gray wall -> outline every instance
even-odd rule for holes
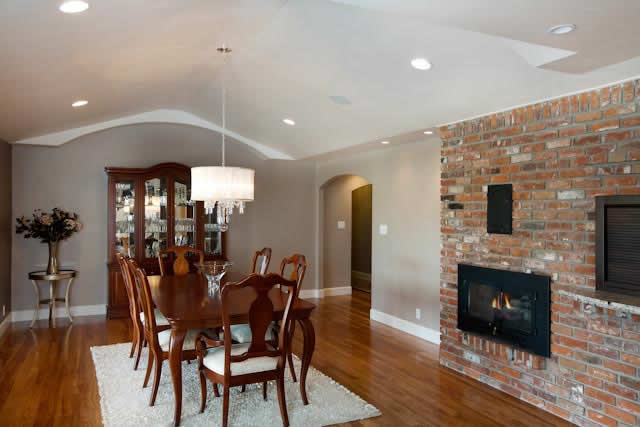
[[[80,273],[72,292],[72,305],[88,305],[107,304],[106,269],[107,247],[107,182],[104,166],[144,167],[163,162],[177,162],[191,166],[220,164],[220,138],[218,134],[204,129],[186,126],[165,124],[145,124],[116,128],[83,137],[59,147],[13,145],[13,216],[29,214],[36,208],[49,209],[58,206],[78,213],[84,227],[82,231],[61,244],[59,256],[63,266],[77,269]],[[306,254],[311,262],[314,258],[314,234],[315,214],[313,193],[314,173],[313,165],[303,162],[264,160],[263,156],[244,144],[227,141],[227,165],[255,168],[256,172],[256,200],[249,204],[244,215],[234,214],[227,240],[227,254],[240,272],[248,269],[252,252],[264,246],[270,246],[274,249],[272,270],[277,268],[282,257],[296,251]],[[13,241],[12,280],[12,298],[13,310],[32,309],[34,292],[26,279],[28,271],[45,267],[48,248],[36,241],[17,238]],[[314,286],[311,280],[306,280],[305,288]],[[313,266],[310,267],[309,277],[313,277]]]
[[[2,308],[4,305],[7,313],[11,311],[11,260],[12,224],[11,197],[12,167],[11,146],[0,139],[0,321],[3,321]]]
[[[321,189],[323,200],[323,262],[322,266],[324,279],[321,283],[321,287],[327,288],[351,286],[351,269],[352,197],[351,191],[368,184],[367,180],[359,176],[349,175],[337,177],[324,185]],[[345,221],[345,229],[341,230],[337,228],[337,221]]]
[[[437,137],[426,138],[413,144],[401,145],[332,160],[317,163],[316,187],[320,194],[320,188],[333,177],[343,175],[358,175],[368,180],[373,186],[372,287],[372,309],[439,331],[439,260],[440,252],[439,231],[440,227],[439,204],[440,143]],[[318,225],[318,258],[317,265],[323,265],[323,248],[322,227]],[[389,234],[384,237],[378,233],[380,224],[388,224]],[[316,268],[319,284],[323,281],[322,270]],[[417,320],[415,314],[416,307],[422,310],[421,320]],[[320,205],[323,199],[318,195]]]
[[[234,215],[228,237],[228,255],[239,271],[247,271],[253,250],[267,246],[273,249],[272,271],[276,270],[282,257],[296,251],[305,254],[310,265],[303,288],[312,289],[323,283],[324,272],[314,266],[324,265],[323,234],[324,199],[320,188],[335,176],[358,175],[373,185],[372,305],[374,309],[437,330],[439,310],[439,141],[436,137],[413,143],[322,161],[293,161],[267,160],[243,143],[228,143],[227,157],[229,165],[251,167],[256,170],[256,200],[248,205],[245,215]],[[61,264],[81,271],[72,293],[72,305],[106,304],[107,184],[104,166],[142,167],[173,160],[190,166],[218,164],[220,160],[220,138],[215,132],[192,127],[164,124],[145,124],[112,129],[83,137],[59,147],[12,146],[12,213],[9,218],[31,213],[36,208],[50,209],[58,206],[78,213],[85,228],[60,246]],[[38,242],[15,236],[12,245],[12,310],[31,310],[33,303],[33,291],[26,278],[27,272],[46,266],[47,248]],[[379,236],[378,225],[389,224],[388,236]],[[415,308],[422,308],[422,320],[415,319]]]

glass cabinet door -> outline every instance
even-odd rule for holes
[[[178,246],[190,246],[195,247],[195,231],[196,223],[195,218],[196,208],[195,201],[191,201],[191,188],[189,183],[176,178],[175,183],[174,206],[174,244]]]
[[[115,250],[125,256],[131,257],[135,257],[135,181],[131,180],[122,180],[115,183],[115,243]]]
[[[145,214],[144,233],[144,250],[145,258],[152,258],[157,257],[159,252],[167,248],[168,240],[168,230],[167,219],[168,215],[167,208],[167,177],[151,178],[145,181],[145,193],[144,210]]]
[[[205,256],[218,256],[222,255],[222,234],[217,223],[217,214],[214,208],[214,212],[205,214],[204,233],[204,246]]]

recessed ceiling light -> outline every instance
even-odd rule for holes
[[[386,145],[390,144],[390,141],[386,140],[379,142],[384,145]]]
[[[72,1],[67,1],[63,3],[59,6],[59,10],[64,13],[70,14],[79,13],[85,11],[89,8],[89,4],[87,2],[79,0],[70,0]]]
[[[427,59],[423,58],[415,58],[411,61],[411,65],[416,69],[421,70],[428,70],[431,68],[431,64]]]
[[[72,103],[72,107],[76,108],[85,106],[89,103],[88,102],[87,100],[79,100]]]
[[[428,135],[432,135],[433,133],[433,131],[427,130],[423,132],[425,133],[423,134]]]
[[[295,121],[289,118],[285,118],[284,120],[283,118],[283,122],[288,125],[290,126],[294,126],[296,124]]]
[[[551,33],[555,35],[562,35],[567,34],[575,30],[576,29],[576,25],[572,24],[561,24],[563,25],[558,25],[553,27],[548,30]]]

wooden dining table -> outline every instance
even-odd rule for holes
[[[171,327],[171,337],[169,347],[169,362],[175,398],[174,427],[180,424],[182,404],[182,373],[181,356],[184,340],[188,329],[222,328],[222,309],[220,292],[210,293],[206,279],[200,274],[190,274],[182,276],[148,276],[154,304],[167,319]],[[315,346],[315,333],[310,317],[315,305],[305,300],[297,299],[290,312],[290,319],[297,322],[301,327],[304,339],[302,362],[299,384],[303,404],[308,405],[306,390],[306,378]],[[247,324],[249,308],[254,298],[252,288],[247,288],[231,294],[228,304],[231,324]],[[273,304],[275,321],[282,319],[288,296],[277,288],[273,288],[269,295]],[[228,272],[222,283],[239,281],[248,275],[236,272]]]

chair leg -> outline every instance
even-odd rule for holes
[[[150,402],[149,406],[154,406],[156,398],[160,380],[162,368],[162,360],[160,356],[156,356],[155,361],[154,380]]]
[[[297,382],[293,361],[291,348],[295,331],[295,323],[293,320],[290,325],[290,328],[288,340],[288,344],[287,359],[293,383]]]
[[[218,384],[214,382],[213,384],[214,396],[219,398],[220,396],[218,388]]]
[[[241,393],[244,393],[246,389],[246,385],[242,385],[241,388]]]
[[[281,373],[277,380],[277,386],[278,398],[283,425],[284,427],[288,427],[289,425],[288,415],[287,411],[285,394],[284,381],[284,369]]]
[[[263,382],[263,399],[266,400],[267,400],[267,382],[265,382],[267,381]]]
[[[223,415],[222,427],[227,427],[228,425],[229,400],[229,385],[225,383],[223,386],[223,410],[222,417]]]
[[[132,358],[137,347],[138,335],[135,326],[131,329],[133,329],[132,338],[132,343],[129,358]]]
[[[201,402],[200,413],[203,413],[205,409],[206,405],[206,392],[207,394],[206,378],[204,373],[202,369],[201,369],[199,373],[201,390]],[[214,389],[218,390],[217,389],[214,383]]]
[[[151,371],[153,366],[154,358],[153,352],[150,349],[148,352],[148,359],[147,368],[143,385],[143,388],[147,388],[150,377]]]
[[[297,380],[296,376],[293,362],[292,355],[291,351],[288,351],[287,357],[288,361],[288,363],[292,379],[292,380],[294,383],[298,381]]]
[[[140,336],[138,336],[137,343],[137,352],[135,361],[134,366],[134,370],[137,370],[139,363],[141,355],[143,344],[144,338]]]

